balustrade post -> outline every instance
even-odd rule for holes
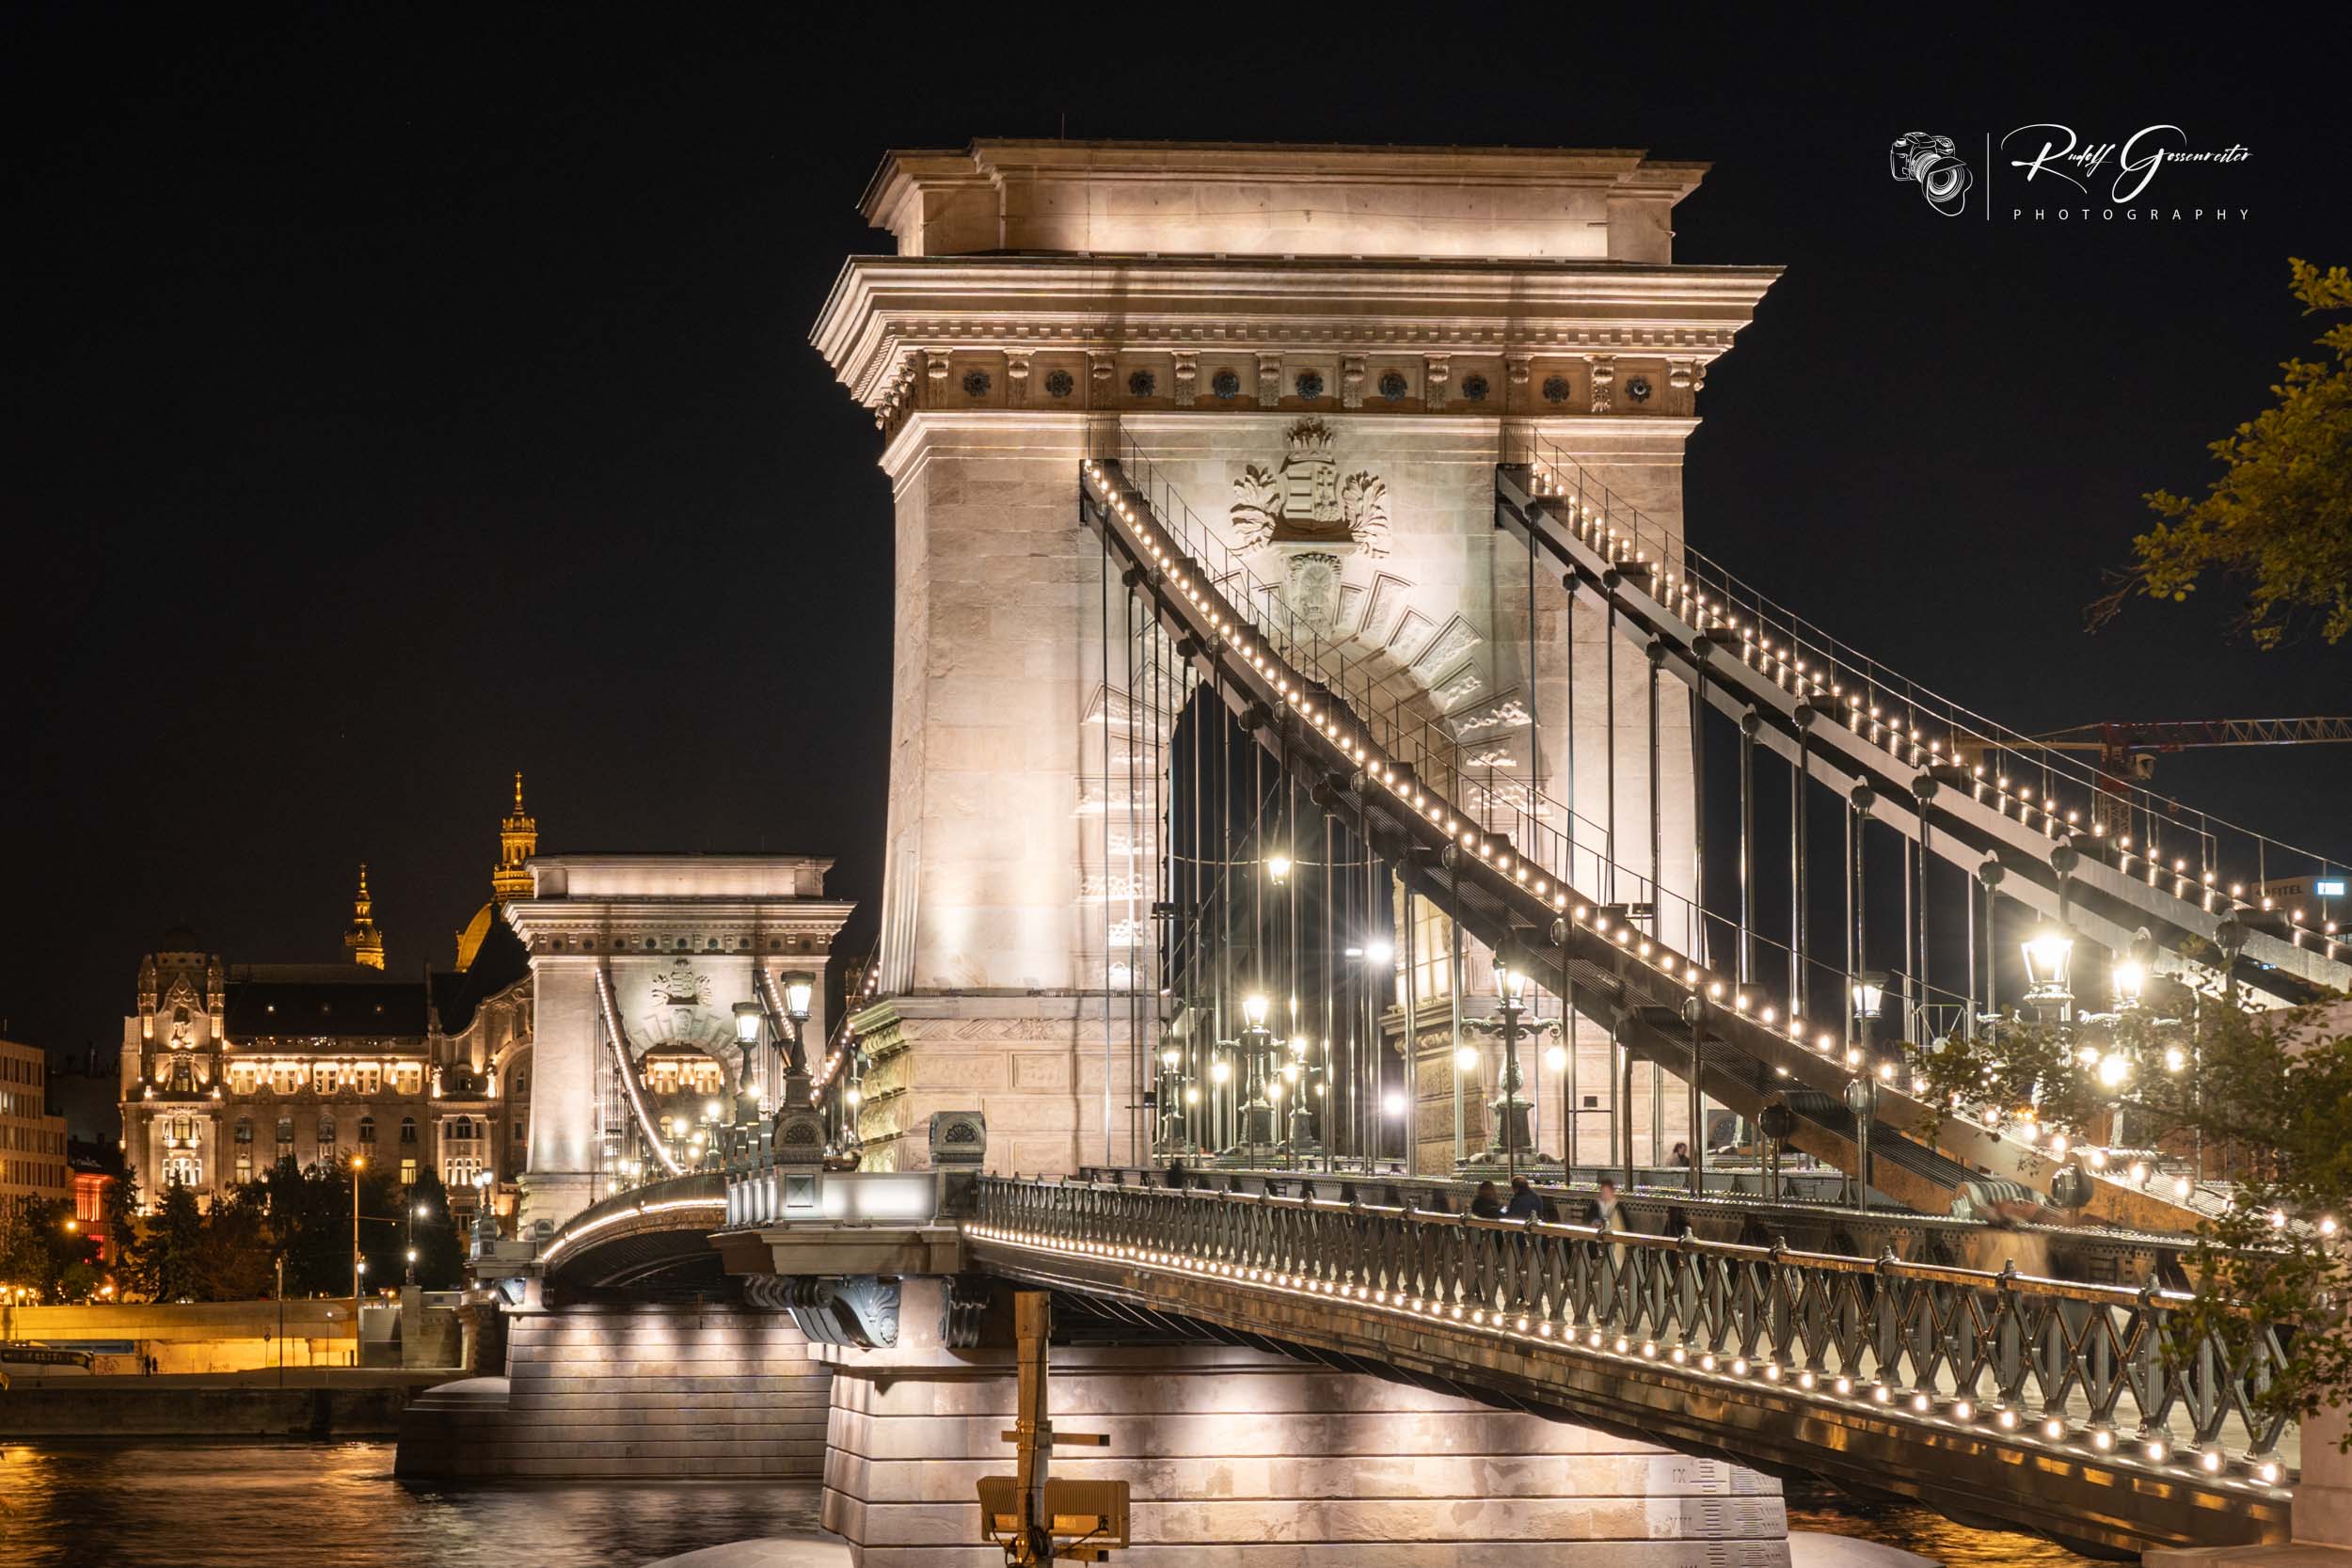
[[[1872,1309],[1873,1336],[1879,1380],[1892,1386],[1900,1386],[1902,1352],[1899,1302],[1895,1276],[1899,1264],[1890,1249],[1883,1252],[1875,1266]]]

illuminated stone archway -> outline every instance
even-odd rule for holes
[[[721,1096],[731,1102],[764,1104],[778,1091],[771,1053],[735,1046],[733,1006],[755,998],[755,975],[806,972],[818,977],[816,1009],[806,1027],[812,1041],[825,1037],[824,979],[833,962],[831,942],[853,907],[822,895],[829,861],[807,856],[542,856],[532,861],[532,896],[508,903],[504,913],[528,949],[534,977],[529,1170],[523,1178],[523,1218],[558,1224],[602,1196],[620,1176],[634,1113],[616,1114],[611,1085],[619,1059],[601,997],[607,987],[632,1070],[705,1059],[718,1066]],[[690,1112],[708,1094],[707,1082],[688,1091],[677,1074],[671,1090],[680,1111]]]

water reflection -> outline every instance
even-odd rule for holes
[[[819,1490],[815,1481],[747,1485],[607,1482],[464,1487],[409,1485],[393,1481],[390,1443],[0,1446],[0,1568],[625,1568],[729,1540],[815,1529]],[[1954,1568],[2091,1568],[2090,1560],[2034,1537],[1965,1528],[1920,1508],[1862,1502],[1824,1489],[1790,1488],[1790,1528],[1865,1538],[1904,1548]]]
[[[1787,1496],[1788,1528],[1865,1539],[1904,1549],[1950,1568],[2112,1568],[2039,1537],[2008,1531],[1969,1528],[1918,1506],[1861,1500],[1824,1487],[1789,1482]]]
[[[169,1563],[174,1568],[631,1568],[655,1559],[732,1540],[815,1528],[819,1489],[814,1481],[782,1484],[570,1483],[472,1488],[409,1485],[393,1481],[389,1442],[339,1444],[188,1444],[0,1446],[0,1568],[118,1568]]]

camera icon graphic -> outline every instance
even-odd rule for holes
[[[1942,215],[1956,216],[1963,211],[1966,194],[1973,183],[1973,171],[1958,158],[1953,138],[1915,131],[1896,137],[1890,149],[1890,171],[1895,182],[1918,183],[1929,205]]]

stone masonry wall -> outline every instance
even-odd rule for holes
[[[445,1385],[412,1404],[404,1421],[396,1468],[399,1474],[556,1478],[632,1477],[779,1479],[820,1473],[831,1375],[787,1316],[735,1306],[637,1306],[519,1312],[509,1317],[508,1376]]]
[[[1053,1475],[1130,1481],[1134,1547],[1116,1560],[1136,1568],[1204,1563],[1248,1568],[1786,1568],[1786,1517],[1777,1481],[1722,1462],[1694,1459],[1584,1427],[1492,1409],[1464,1399],[1227,1348],[1055,1351],[1052,1415],[1060,1430],[1108,1433],[1108,1449],[1057,1449]],[[972,1352],[958,1364],[863,1366],[847,1356],[834,1378],[823,1522],[849,1540],[862,1568],[990,1568],[1003,1554],[979,1543],[976,1482],[985,1475],[1010,1475],[1014,1379]]]

